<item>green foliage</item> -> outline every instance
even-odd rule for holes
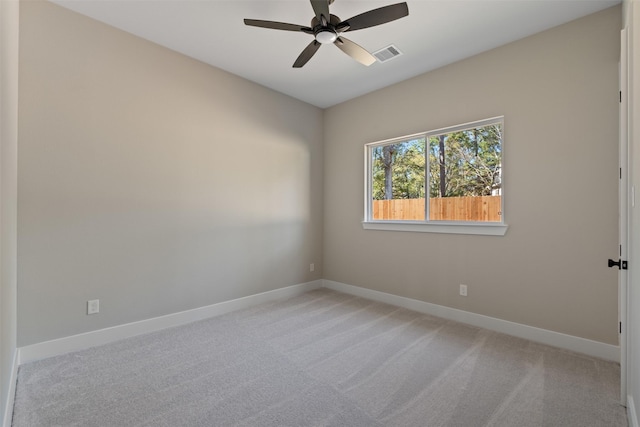
[[[428,153],[425,153],[426,147],[425,137],[376,147],[372,150],[373,196],[374,200],[391,199],[408,199],[425,197],[426,160],[428,156],[429,197],[450,197],[490,195],[501,188],[500,174],[502,149],[502,127],[497,124],[439,135],[430,136],[428,142]],[[440,161],[441,141],[444,146],[443,166]],[[441,189],[441,177],[445,179]]]
[[[401,199],[421,198],[425,197],[425,138],[418,139],[392,144],[389,151],[392,155],[390,169],[392,184],[392,197],[388,198]],[[378,200],[385,199],[385,173],[384,146],[378,146],[373,149],[373,199]]]
[[[430,182],[429,191],[430,197],[439,197],[484,196],[491,195],[494,190],[500,189],[501,183],[500,179],[502,130],[500,125],[495,124],[488,126],[444,134],[445,184],[445,193],[441,195],[440,186],[441,182],[440,167],[440,143],[439,136],[429,137],[429,156]]]

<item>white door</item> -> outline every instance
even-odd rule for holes
[[[628,124],[628,54],[627,31],[623,28],[621,35],[620,73],[619,134],[619,164],[620,168],[619,193],[619,239],[620,245],[618,262],[620,262],[618,280],[619,306],[619,334],[621,377],[621,403],[626,406],[627,390],[627,308],[628,276],[627,269],[629,230],[628,220],[629,216],[629,208],[635,204],[634,188],[629,188]]]

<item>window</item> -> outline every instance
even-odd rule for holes
[[[365,145],[366,172],[365,187],[365,228],[374,229],[503,235],[506,231],[503,212],[502,154],[503,150],[503,117],[499,117]]]

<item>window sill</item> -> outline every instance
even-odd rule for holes
[[[501,223],[463,223],[441,222],[429,222],[429,223],[414,221],[363,221],[362,225],[364,229],[373,230],[393,231],[414,232],[439,233],[456,234],[479,235],[504,236],[509,226]]]

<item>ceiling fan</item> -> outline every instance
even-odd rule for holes
[[[357,44],[343,37],[342,33],[380,25],[404,17],[408,15],[408,7],[406,2],[386,6],[368,11],[343,21],[329,12],[329,5],[335,0],[310,0],[315,15],[311,21],[310,27],[273,21],[249,19],[244,19],[245,25],[265,28],[306,33],[314,36],[314,40],[304,49],[293,64],[293,68],[299,68],[305,65],[313,56],[322,44],[334,44],[345,53],[357,61],[367,66],[373,64],[376,60],[374,56]]]

